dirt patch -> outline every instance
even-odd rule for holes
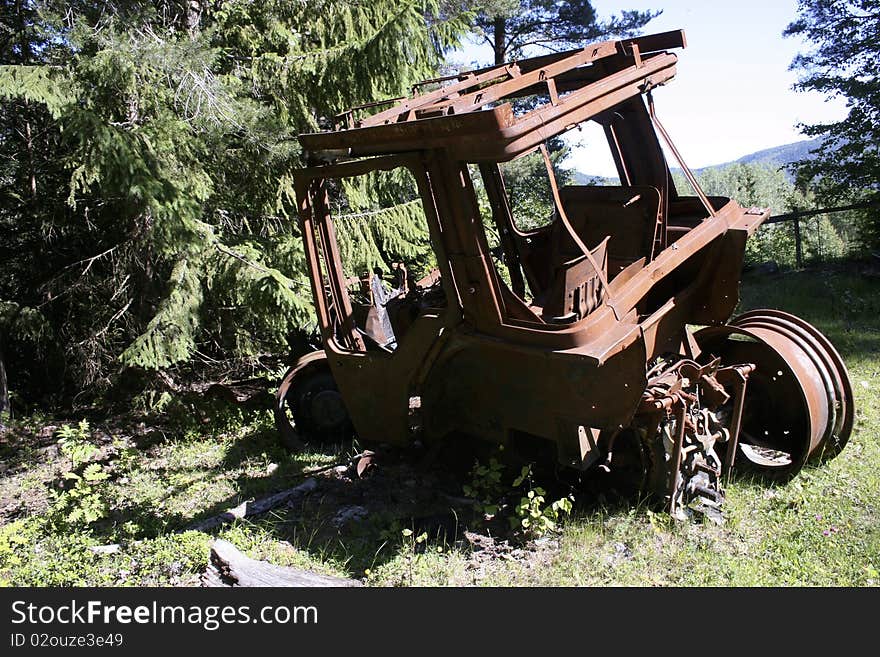
[[[61,468],[59,451],[54,434],[58,426],[50,425],[37,430],[25,428],[0,427],[0,523],[4,524],[22,516],[44,512],[48,506],[48,487],[60,474]]]
[[[405,549],[414,553],[441,548],[454,550],[465,558],[467,579],[459,584],[478,584],[492,574],[496,563],[522,562],[526,564],[551,558],[560,547],[554,537],[532,540],[511,529],[506,515],[487,521],[483,514],[476,511],[472,501],[462,496],[462,475],[456,467],[434,461],[426,462],[414,451],[380,453],[373,457],[371,467],[360,477],[356,465],[334,468],[315,476],[317,487],[291,507],[272,513],[272,518],[265,521],[278,541],[344,562],[352,576],[359,578]]]

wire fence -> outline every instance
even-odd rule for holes
[[[749,242],[746,257],[746,265],[759,265],[763,263],[772,263],[785,268],[800,268],[831,261],[861,258],[867,255],[860,231],[864,220],[864,210],[880,208],[880,201],[873,200],[865,202],[835,207],[797,211],[773,216],[767,220]]]

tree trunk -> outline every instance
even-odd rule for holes
[[[4,356],[2,345],[2,337],[0,337],[0,413],[8,412],[10,410],[10,406]]]
[[[504,63],[506,58],[505,40],[506,36],[506,19],[502,17],[494,17],[494,42],[493,46],[495,59],[495,65],[500,65]]]
[[[34,150],[31,125],[30,121],[26,120],[25,124],[26,138],[26,148],[28,157],[29,177],[29,187],[31,198],[36,199],[37,195],[36,173],[35,169]],[[24,104],[26,111],[30,107],[27,101]]]
[[[25,141],[25,149],[27,154],[28,166],[29,189],[31,197],[35,199],[37,195],[35,163],[34,156],[34,151],[31,122],[29,118],[30,114],[28,101],[24,101]],[[21,4],[21,0],[17,0],[16,7],[19,31],[20,61],[22,65],[30,65],[31,53],[31,46],[27,38],[26,30],[25,19]]]
[[[300,569],[275,565],[267,562],[251,559],[243,554],[233,545],[226,540],[214,540],[211,548],[208,568],[201,578],[202,585],[206,587],[221,587],[226,586],[249,587],[359,587],[363,585],[360,581],[323,575]]]
[[[198,33],[202,14],[204,9],[202,0],[189,0],[186,2],[185,15],[185,27],[191,39],[195,39]]]

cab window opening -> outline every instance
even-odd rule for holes
[[[324,179],[323,189],[327,192],[327,219],[316,236],[317,254],[329,317],[329,330],[336,345],[346,350],[394,353],[414,322],[425,313],[444,309],[447,304],[430,238],[424,207],[413,173],[404,165],[389,170],[372,171],[364,175]],[[312,200],[320,215],[320,194],[312,194]]]
[[[508,315],[521,319],[524,304],[539,324],[562,324],[577,321],[592,313],[609,293],[609,283],[624,271],[647,264],[667,245],[666,216],[672,178],[644,104],[639,98],[597,118],[592,132],[602,134],[605,153],[609,152],[618,172],[618,180],[576,180],[572,173],[559,167],[559,149],[546,149],[552,164],[548,167],[540,148],[505,163],[479,166],[478,202],[498,278]],[[551,175],[555,180],[558,196],[554,196]],[[518,277],[526,283],[517,285]]]

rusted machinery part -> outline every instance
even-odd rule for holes
[[[731,323],[736,326],[747,328],[761,324],[775,327],[793,336],[796,340],[805,345],[816,358],[815,363],[823,378],[835,418],[822,445],[810,456],[821,461],[829,460],[841,452],[847,443],[853,429],[855,414],[854,396],[852,386],[845,363],[828,338],[812,325],[797,316],[774,309],[761,309],[747,312],[735,318]]]
[[[611,442],[604,448],[608,450],[606,462],[600,466],[597,473],[600,478],[603,489],[611,490],[624,499],[650,499],[656,501],[662,501],[666,492],[667,478],[665,459],[662,441],[658,439],[657,418],[646,419],[646,426],[630,426],[616,433]]]
[[[351,438],[352,428],[349,416],[326,361],[326,355],[322,351],[308,354],[297,361],[286,373],[277,391],[273,411],[276,426],[284,446],[291,451],[300,451],[303,447],[303,439],[324,441]]]
[[[828,454],[839,452],[848,437],[847,418],[852,408],[852,397],[846,394],[848,382],[844,384],[845,372],[833,367],[834,358],[815,336],[817,330],[810,331],[785,318],[773,317],[761,311],[755,311],[735,320],[730,325],[703,329],[694,336],[705,353],[720,356],[725,364],[752,363],[757,366],[748,383],[737,457],[737,464],[772,480],[787,480],[796,474],[811,457],[819,458],[829,446]]]

